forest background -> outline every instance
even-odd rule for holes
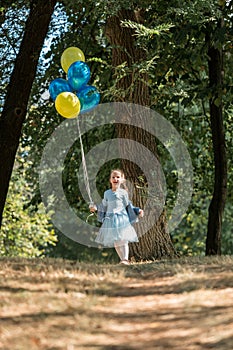
[[[60,57],[65,48],[76,45],[83,51],[92,73],[91,80],[101,93],[101,103],[124,99],[124,91],[119,89],[118,82],[133,69],[125,64],[113,67],[111,58],[112,48],[107,39],[105,30],[107,18],[117,14],[120,9],[143,11],[144,24],[134,23],[126,19],[121,25],[133,29],[137,39],[137,44],[146,50],[146,58],[137,65],[138,72],[147,72],[151,101],[149,107],[162,115],[174,125],[184,141],[191,156],[194,174],[194,187],[192,199],[188,210],[179,226],[171,235],[176,250],[182,255],[204,255],[208,223],[208,211],[213,194],[215,175],[214,151],[210,118],[210,101],[213,96],[209,78],[207,33],[211,33],[211,41],[214,48],[223,54],[223,82],[219,95],[220,99],[214,103],[223,107],[224,134],[227,153],[227,184],[228,189],[221,231],[221,251],[223,255],[232,254],[233,248],[232,223],[232,175],[233,167],[231,155],[232,147],[232,71],[233,67],[232,52],[233,46],[232,42],[233,34],[231,17],[232,11],[232,1],[188,1],[183,4],[177,1],[143,1],[126,3],[122,1],[76,2],[69,1],[57,2],[40,57],[36,75],[30,96],[27,115],[24,124],[4,212],[0,240],[0,256],[16,256],[29,257],[44,256],[83,260],[112,261],[116,259],[114,251],[89,248],[70,240],[53,227],[41,201],[38,180],[38,168],[43,150],[48,139],[54,130],[62,121],[62,117],[58,115],[48,94],[49,83],[56,77],[64,75],[60,65]],[[0,37],[1,57],[1,111],[4,105],[7,89],[23,35],[31,1],[3,1],[1,9],[1,33]],[[73,148],[72,159],[68,159],[63,173],[63,181],[69,202],[81,218],[86,219],[89,213],[88,206],[82,198],[77,187],[76,172],[80,164],[81,158],[80,147]],[[166,179],[167,191],[166,208],[168,215],[174,204],[177,192],[177,174],[173,161],[162,145],[158,144],[158,153]],[[112,126],[104,126],[89,132],[83,142],[86,152],[101,140],[112,138],[116,133]],[[109,162],[98,174],[99,191],[103,192],[108,185],[108,175],[111,168],[119,164],[115,162]],[[219,129],[215,129],[217,137]]]

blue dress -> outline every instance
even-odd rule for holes
[[[128,192],[125,190],[120,188],[115,191],[109,190],[105,191],[104,195],[104,199],[102,201],[101,206],[98,207],[98,210],[103,210],[105,214],[103,219],[103,223],[96,238],[96,242],[107,247],[114,247],[114,242],[119,241],[138,242],[138,238],[135,230],[133,226],[131,225],[129,216],[127,212],[126,208],[130,203],[128,196]]]

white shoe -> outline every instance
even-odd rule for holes
[[[128,265],[131,263],[127,260],[121,260],[119,264]]]

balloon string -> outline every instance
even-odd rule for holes
[[[89,183],[89,179],[87,169],[85,157],[83,145],[81,134],[79,122],[79,118],[77,116],[77,122],[79,137],[81,149],[82,163],[83,168],[84,182],[86,189],[90,202],[90,203],[94,203],[93,202],[91,195],[90,187]]]

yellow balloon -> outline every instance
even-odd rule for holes
[[[85,57],[83,51],[76,47],[70,47],[66,49],[65,50],[62,54],[61,59],[61,65],[64,71],[67,73],[69,68],[71,64],[77,61],[81,61],[85,62]]]
[[[55,103],[55,107],[58,113],[65,118],[73,118],[77,117],[80,111],[81,107],[80,101],[78,97],[73,93],[69,92],[61,92],[56,98]]]

